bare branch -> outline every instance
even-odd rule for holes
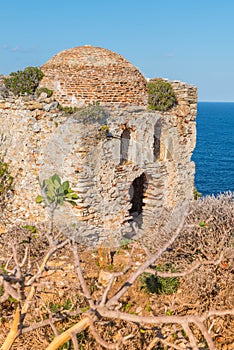
[[[17,252],[16,247],[12,244],[11,243],[11,247],[13,254],[13,258],[16,265],[17,267],[19,264],[17,254]]]
[[[172,347],[177,350],[183,350],[185,349],[177,345],[171,343],[163,339],[158,337],[158,338],[153,339],[147,348],[147,350],[152,350],[154,347],[158,342],[159,341],[163,344],[169,347]]]
[[[56,245],[49,249],[49,250],[45,256],[39,268],[39,271],[33,276],[29,279],[25,285],[28,286],[32,285],[33,282],[37,280],[37,279],[41,277],[41,275],[44,271],[47,263],[51,256],[58,250],[62,248],[68,244],[70,242],[69,239],[68,239]]]
[[[21,252],[16,243],[12,249],[14,254],[9,258],[10,253],[6,253],[6,262],[1,258],[4,268],[0,275],[0,284],[3,288],[3,294],[0,298],[0,302],[6,301],[9,296],[21,301],[13,317],[13,324],[0,350],[9,350],[18,336],[49,325],[55,333],[55,338],[46,350],[55,350],[67,341],[77,350],[79,346],[77,338],[78,333],[89,327],[92,334],[97,343],[108,349],[117,349],[134,335],[123,337],[120,334],[118,342],[116,338],[114,343],[107,343],[98,332],[96,315],[100,316],[101,322],[105,318],[113,320],[119,319],[130,323],[145,324],[153,332],[152,325],[181,325],[186,333],[185,346],[198,350],[196,334],[193,330],[193,325],[206,342],[210,350],[215,350],[215,345],[212,339],[213,332],[223,332],[225,324],[230,332],[227,315],[234,316],[231,296],[229,291],[232,269],[229,251],[233,246],[232,242],[228,235],[232,234],[233,226],[229,217],[232,211],[220,208],[220,215],[226,218],[228,225],[220,219],[216,222],[217,211],[210,207],[207,211],[201,213],[202,206],[199,213],[187,219],[188,225],[184,225],[185,216],[176,229],[171,235],[171,227],[162,226],[162,239],[159,243],[161,247],[156,246],[157,253],[148,254],[144,262],[140,267],[133,265],[131,258],[134,250],[135,244],[130,255],[130,261],[123,271],[111,274],[107,287],[102,287],[102,295],[96,290],[92,296],[81,265],[78,247],[74,241],[70,248],[73,253],[74,264],[79,281],[79,296],[83,295],[88,301],[92,311],[75,325],[59,335],[56,329],[56,322],[67,319],[80,313],[76,300],[69,310],[62,309],[60,314],[53,313],[47,308],[49,316],[41,312],[40,322],[36,322],[26,325],[26,315],[31,312],[35,296],[41,293],[48,293],[43,284],[50,280],[44,272],[48,270],[62,270],[64,266],[50,267],[49,260],[59,257],[53,254],[71,241],[57,242],[60,233],[47,232],[50,248],[44,252],[44,239],[43,243],[43,258],[29,259],[29,247],[34,251],[33,245],[28,245]],[[125,312],[118,311],[116,305],[121,302],[124,295],[140,275],[145,272],[149,272],[161,277],[185,277],[191,274],[188,278],[181,279],[181,286],[179,291],[171,297],[165,298],[169,303],[168,309],[175,311],[176,316],[170,316],[163,313],[160,317],[162,304],[160,298],[152,311],[158,316],[142,316]],[[181,350],[183,345],[172,344],[158,334],[146,350],[151,350],[159,342],[177,350]],[[174,262],[178,272],[164,272],[148,268],[157,264],[160,257],[160,263],[170,264]],[[130,276],[126,277],[115,294],[114,282],[120,276],[122,276],[132,267]],[[216,310],[221,305],[227,310]],[[143,308],[144,299],[139,306],[139,310]],[[65,296],[65,289],[58,298]],[[20,244],[22,240],[20,236],[16,242]],[[148,298],[151,307],[151,301],[157,298]],[[191,311],[188,315],[188,309],[186,305],[190,306]],[[91,276],[96,278],[96,271]],[[207,325],[208,321],[212,322],[211,326]],[[65,282],[62,286],[68,288]],[[8,239],[7,244],[13,240]],[[108,300],[109,294],[113,296]],[[217,331],[218,323],[221,325]],[[77,291],[75,284],[73,289]],[[37,308],[37,312],[43,311]]]
[[[13,256],[16,266],[22,268],[25,264],[28,257],[29,249],[28,245],[25,249],[24,256],[21,262],[21,264],[18,260],[17,251],[15,245],[14,246],[12,243],[11,248],[13,252]]]
[[[3,281],[3,286],[4,292],[3,296],[0,299],[0,303],[4,302],[6,300],[4,300],[6,296],[7,294],[7,298],[10,296],[15,299],[19,301],[21,295],[19,291],[17,291],[18,283],[14,285],[11,285],[11,283],[6,281]],[[5,294],[5,297],[4,296]]]
[[[193,321],[195,322],[194,323],[198,326],[204,337],[206,341],[209,348],[209,350],[216,350],[216,348],[212,339],[207,329],[202,322],[198,319]]]
[[[79,350],[79,347],[76,334],[75,333],[71,333],[71,338],[74,348],[74,350]]]
[[[214,310],[211,312],[206,312],[199,316],[195,315],[173,316],[140,316],[132,314],[125,313],[118,310],[111,310],[106,307],[97,307],[97,311],[100,315],[104,317],[116,319],[120,319],[125,321],[134,322],[140,324],[164,324],[162,323],[171,324],[186,324],[193,323],[198,325],[204,321],[211,316],[215,316],[234,315],[234,309],[226,310],[222,311]]]
[[[11,347],[18,333],[18,326],[20,322],[20,311],[18,306],[17,308],[14,317],[13,323],[11,327],[10,331],[7,336],[2,346],[1,345],[1,350],[10,350]]]
[[[45,350],[55,350],[57,349],[66,342],[71,339],[71,338],[73,334],[77,334],[85,330],[89,325],[89,319],[90,318],[86,317],[85,318],[78,322],[78,323],[62,333],[56,337],[54,339]]]
[[[188,324],[188,322],[184,322],[183,321],[182,326],[185,332],[188,337],[188,338],[193,350],[199,350],[198,346],[197,346],[195,338],[193,333],[190,328]]]
[[[121,272],[117,273],[113,273],[105,290],[103,293],[101,301],[99,305],[102,306],[104,306],[107,300],[108,294],[116,278],[123,275],[124,273],[125,272]]]
[[[74,242],[73,244],[73,251],[74,259],[76,267],[78,278],[78,279],[80,283],[85,296],[88,301],[91,308],[94,309],[95,309],[95,307],[94,303],[92,299],[92,297],[87,287],[87,285],[84,278],[81,266],[80,265],[80,261],[76,244]]]
[[[24,334],[34,331],[40,328],[42,328],[46,326],[50,325],[50,321],[49,319],[45,319],[45,320],[38,322],[31,324],[33,325],[27,326],[26,326],[22,329],[21,333]],[[56,322],[61,321],[61,318],[55,318],[54,317],[53,322]]]
[[[8,269],[8,265],[9,265],[13,257],[13,255],[8,258],[4,267],[5,271],[7,271],[9,273],[13,273],[13,270]]]
[[[3,294],[0,298],[0,304],[5,302],[9,297],[9,295],[5,290]]]
[[[24,257],[23,257],[22,261],[19,266],[22,267],[24,266],[29,256],[29,247],[27,246],[25,250]]]
[[[50,325],[50,320],[48,319],[46,319],[39,322],[34,323],[29,326],[24,326],[24,327],[21,332],[23,334],[34,331],[35,330]],[[52,319],[53,323],[60,322],[70,317],[73,317],[78,315],[79,314],[83,313],[79,308],[73,312],[69,313],[59,314],[59,316],[53,315]]]
[[[120,343],[115,343],[111,344],[102,339],[95,328],[93,321],[91,317],[89,317],[90,323],[90,330],[93,336],[97,342],[98,343],[105,348],[109,350],[118,350]]]
[[[109,307],[118,304],[118,300],[123,296],[132,285],[139,276],[163,254],[172,244],[178,236],[182,229],[187,215],[187,211],[181,220],[180,224],[175,232],[172,236],[156,254],[151,255],[151,257],[146,260],[136,271],[134,271],[117,293],[107,302],[106,306]]]
[[[222,262],[223,256],[223,254],[221,254],[218,260],[199,261],[194,262],[190,268],[182,272],[166,272],[158,271],[154,269],[150,268],[146,269],[145,272],[153,274],[163,278],[178,277],[184,277],[192,273],[200,267],[200,266],[205,265],[218,265]]]
[[[156,324],[169,323],[182,324],[180,323],[191,319],[192,315],[186,316],[140,316],[132,314],[125,313],[118,310],[111,310],[106,307],[97,307],[97,311],[100,315],[104,317],[116,319],[120,319],[125,321],[134,322],[140,324],[144,323],[149,324]]]
[[[202,315],[201,316],[201,320],[202,322],[206,320],[208,318],[212,316],[224,316],[229,315],[234,316],[234,307],[233,309],[221,310],[211,310],[206,312]]]
[[[51,311],[44,302],[42,299],[41,301],[44,307],[47,311],[49,315],[48,322],[49,320],[49,324],[53,331],[55,336],[58,336],[58,331],[56,327],[55,326],[53,318],[53,315]]]

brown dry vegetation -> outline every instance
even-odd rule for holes
[[[102,262],[103,250],[88,250],[61,237],[57,241],[55,232],[49,244],[46,227],[40,227],[38,235],[27,230],[18,228],[0,236],[0,264],[2,268],[0,275],[0,313],[1,327],[0,342],[2,350],[9,349],[75,349],[100,350],[105,348],[130,350],[191,349],[207,349],[230,350],[234,349],[234,223],[234,203],[232,193],[217,198],[209,197],[192,203],[185,221],[183,213],[175,213],[171,216],[166,212],[164,224],[157,228],[154,238],[145,236],[138,242],[132,242],[112,252],[107,251],[107,258]],[[172,294],[166,294],[171,284],[167,284],[163,294],[149,293],[149,285],[144,284],[141,276],[149,276],[154,288],[157,280],[150,275],[144,273],[152,274],[162,278],[177,278],[178,285]],[[12,326],[13,318],[16,323],[15,339],[9,347],[6,346],[6,339]],[[67,330],[69,340],[59,347],[52,344]],[[81,320],[81,329],[76,328],[70,331],[70,327],[76,327]],[[170,224],[172,219],[177,225],[177,230]],[[19,312],[20,319],[16,320]]]

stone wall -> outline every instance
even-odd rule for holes
[[[122,109],[119,105],[91,106],[73,115],[66,115],[57,109],[58,103],[53,97],[48,98],[43,95],[38,99],[28,97],[0,99],[1,136],[0,143],[0,152],[9,163],[13,173],[16,177],[14,202],[11,211],[11,220],[17,224],[37,224],[48,219],[47,212],[35,203],[35,198],[40,192],[37,178],[44,179],[57,172],[64,180],[68,180],[79,196],[78,204],[73,208],[65,205],[56,215],[56,225],[89,246],[107,240],[119,240],[123,237],[134,237],[145,232],[153,232],[164,208],[172,209],[193,198],[194,165],[191,160],[196,138],[196,126],[195,121],[196,113],[197,91],[194,87],[178,82],[172,82],[179,102],[178,106],[169,112],[163,113],[148,111],[146,107],[126,106]]]

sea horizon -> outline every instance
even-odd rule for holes
[[[234,103],[234,101],[212,101],[202,100],[198,100],[198,103]]]

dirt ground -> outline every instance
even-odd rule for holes
[[[177,239],[151,267],[156,271],[156,276],[148,273],[140,276],[119,301],[119,310],[130,315],[149,316],[200,315],[209,310],[234,310],[234,201],[231,195],[209,198],[193,204],[184,226]],[[45,350],[54,337],[78,322],[89,313],[89,305],[83,294],[78,278],[71,246],[67,245],[53,254],[37,286],[37,290],[25,319],[22,333],[14,343],[11,349],[26,350]],[[130,265],[128,272],[117,277],[108,295],[108,299],[119,290],[129,276],[155,251],[160,248],[160,236],[162,244],[170,238],[169,226],[158,228],[156,240],[135,242],[131,241],[121,244],[119,248],[110,250],[103,247],[91,250],[78,245],[80,261],[85,281],[95,303],[99,303],[112,273],[122,271]],[[118,350],[170,350],[174,348],[167,343],[173,343],[175,349],[190,349],[187,336],[179,324],[168,323],[147,325],[108,318],[98,317],[94,320],[96,329],[105,342],[112,343],[125,336],[125,342]],[[0,264],[3,276],[6,268],[11,269],[14,276],[14,265],[12,257],[12,244],[17,248],[18,260],[23,259],[25,249],[29,247],[30,255],[29,261],[22,270],[28,279],[35,274],[45,253],[48,249],[48,243],[43,234],[45,227],[34,232],[23,229],[16,229],[11,232],[0,235]],[[230,315],[209,317],[205,325],[213,339],[217,350],[234,350],[234,317]],[[4,342],[12,321],[12,317],[19,303],[13,297],[9,298],[0,304],[0,345]],[[105,349],[95,341],[89,328],[77,335],[79,350]],[[195,325],[190,325],[196,339],[199,350],[209,349],[203,336]],[[188,271],[197,261],[202,262],[198,268],[180,277],[168,278],[159,277],[160,273],[168,272],[173,273]],[[73,345],[68,342],[59,349],[73,349]],[[0,299],[5,289],[0,286]],[[48,322],[42,328],[42,322]]]
[[[59,333],[82,318],[89,307],[82,294],[78,281],[71,254],[64,250],[55,255],[51,261],[50,266],[62,266],[62,271],[48,271],[44,277],[45,284],[38,288],[37,296],[31,307],[31,311],[26,320],[26,324],[38,322],[48,317],[48,312],[64,315],[69,312],[75,314],[77,309],[81,309],[81,315],[70,316],[61,322],[56,323]],[[181,315],[198,313],[204,310],[204,299],[199,303],[199,296],[194,297],[193,292],[188,286],[185,278],[178,279],[178,286],[173,294],[158,291],[151,293],[147,290],[153,286],[149,285],[148,289],[145,280],[139,278],[132,288],[131,287],[121,301],[122,305],[120,310],[131,314],[144,315]],[[123,345],[123,349],[135,350],[140,349],[147,349],[155,334],[185,349],[189,349],[185,334],[179,325],[144,326],[118,320],[101,319],[95,323],[99,332],[105,340],[111,343],[117,339],[119,335],[124,336],[131,335],[130,339]],[[108,282],[109,275],[113,272],[121,271],[130,262],[131,244],[123,247],[111,255],[109,261],[102,252],[95,250],[84,250],[80,253],[81,263],[88,286],[95,301],[100,300],[103,290]],[[208,326],[214,337],[217,349],[228,350],[234,349],[234,319],[228,316],[210,319]],[[53,330],[48,326],[20,336],[15,343],[13,349],[29,350],[30,349],[41,350],[45,349],[53,338]],[[12,313],[16,307],[14,300],[8,300],[1,306],[1,329],[0,342],[3,341],[8,331]],[[80,349],[103,349],[103,347],[96,343],[88,331],[84,331],[78,337]],[[144,250],[135,244],[134,252],[131,258],[134,268],[140,265],[147,257]],[[109,297],[118,290],[128,275],[117,278]],[[194,331],[201,350],[207,348],[199,332],[194,327]],[[172,349],[159,342],[151,349]],[[220,273],[229,269],[227,260],[221,267]],[[212,298],[207,296],[206,306],[212,306]],[[60,349],[73,349],[68,343]],[[220,289],[220,301],[225,293]],[[228,302],[234,304],[234,298]],[[165,261],[161,261],[158,266],[162,265]],[[228,297],[233,298],[233,294]]]

